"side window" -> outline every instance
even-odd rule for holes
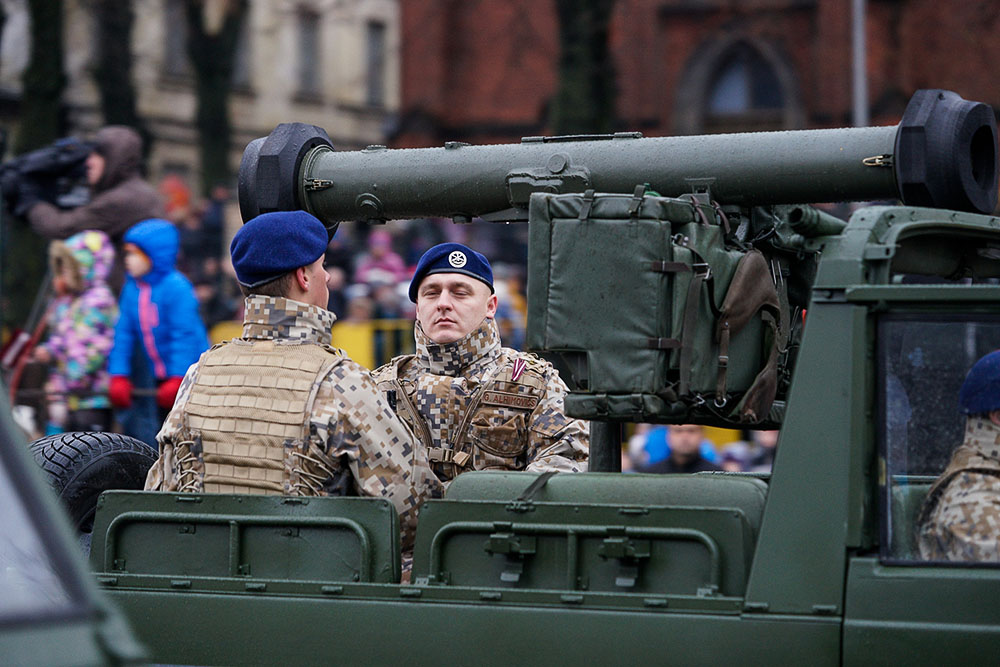
[[[938,503],[948,479],[933,487],[947,469],[951,476],[963,466],[949,464],[967,437],[966,428],[969,418],[959,409],[959,391],[970,368],[984,355],[1000,347],[1000,318],[981,318],[938,317],[899,314],[882,316],[878,325],[878,354],[879,434],[881,461],[880,482],[883,486],[881,531],[881,556],[884,561],[913,562],[980,559],[947,557],[934,545],[946,537],[937,533],[943,526],[949,530],[950,520],[932,527],[924,507],[926,503]],[[996,459],[996,477],[986,475],[995,481],[998,495],[994,502],[1000,507],[1000,459]],[[1000,543],[999,524],[994,541]],[[922,537],[922,524],[928,524]],[[932,487],[936,490],[929,500]]]

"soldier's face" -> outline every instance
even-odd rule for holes
[[[443,344],[460,340],[478,327],[486,317],[494,317],[497,306],[497,298],[484,283],[463,274],[451,273],[438,273],[426,277],[419,286],[417,297],[417,318],[425,334],[435,343]]]

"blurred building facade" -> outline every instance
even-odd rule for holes
[[[620,130],[638,130],[649,136],[844,126],[852,124],[851,0],[616,0],[609,33],[617,84],[617,124]],[[400,122],[394,146],[429,146],[452,140],[482,143],[518,140],[521,136],[551,133],[547,120],[558,77],[559,41],[555,0],[402,0],[401,9],[403,75]],[[1000,58],[1000,5],[994,0],[943,2],[936,0],[866,0],[865,25],[870,124],[897,123],[912,92],[921,88],[944,88],[1000,108],[1000,90],[993,82],[993,66]]]
[[[297,120],[325,128],[337,148],[355,148],[382,142],[394,123],[399,103],[399,10],[397,0],[250,0],[237,52],[229,110],[233,128],[231,161],[234,172],[246,143],[268,133],[279,123]],[[152,138],[148,163],[149,176],[156,180],[168,173],[180,173],[190,184],[197,181],[198,160],[194,122],[196,103],[193,74],[186,52],[184,0],[132,0],[135,18],[132,35],[132,75],[137,97],[137,110]],[[104,124],[93,74],[96,60],[94,3],[87,0],[64,0],[64,10],[67,134],[84,135]],[[21,74],[27,64],[30,45],[27,1],[4,0],[2,4],[6,19],[0,41],[0,120],[10,131],[16,127]],[[205,0],[208,12],[222,0]]]

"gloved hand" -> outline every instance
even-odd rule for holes
[[[109,392],[109,398],[113,406],[119,408],[127,408],[131,406],[133,385],[127,377],[123,376],[112,376],[110,381]]]
[[[176,376],[172,376],[163,381],[158,388],[156,396],[158,406],[164,409],[168,410],[172,408],[179,388],[182,381],[182,377]]]

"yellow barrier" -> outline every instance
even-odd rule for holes
[[[373,369],[385,363],[395,356],[402,354],[408,354],[414,352],[413,325],[412,320],[397,320],[374,320],[366,322],[337,321],[332,328],[332,345],[342,349],[354,360],[366,368]]]
[[[234,338],[239,338],[242,334],[242,323],[238,321],[221,321],[211,327],[209,331],[209,337],[210,341],[213,345]]]

